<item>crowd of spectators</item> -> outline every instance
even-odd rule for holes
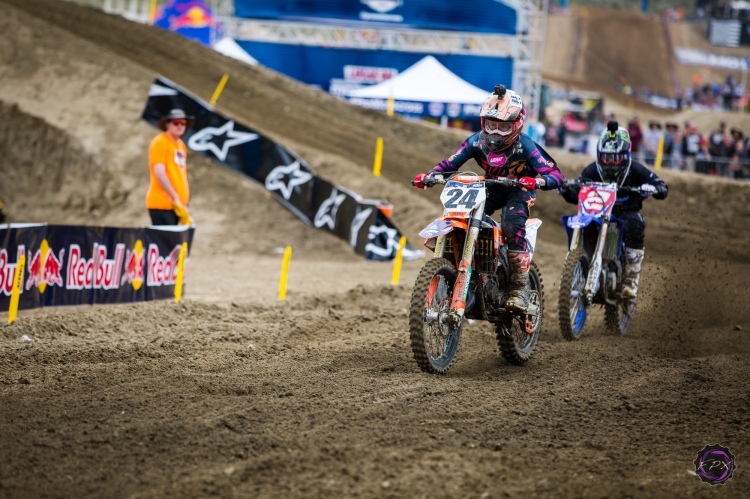
[[[718,110],[729,111],[738,110],[740,106],[745,106],[745,90],[736,80],[733,75],[728,75],[723,83],[703,83],[699,75],[695,75],[693,82],[693,86],[683,90],[678,88],[675,95],[678,110],[687,105],[696,110]]]
[[[694,122],[686,122],[681,129],[678,123],[668,122],[663,126],[660,122],[651,121],[644,131],[638,119],[634,117],[628,124],[627,128],[631,136],[633,156],[637,160],[649,166],[654,166],[658,153],[659,143],[663,139],[661,167],[733,178],[750,178],[750,138],[737,128],[727,129],[724,121],[706,137],[701,134]]]

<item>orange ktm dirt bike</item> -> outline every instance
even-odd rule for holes
[[[411,346],[415,360],[423,371],[431,373],[445,373],[452,365],[457,355],[464,321],[468,319],[489,321],[495,325],[497,341],[503,357],[512,364],[523,364],[530,359],[535,349],[542,326],[544,301],[542,276],[533,260],[530,269],[530,297],[528,310],[520,314],[504,309],[509,293],[510,275],[506,244],[499,224],[485,214],[486,187],[490,185],[520,186],[514,179],[487,179],[472,172],[458,172],[448,177],[438,174],[426,178],[424,183],[428,188],[438,184],[445,186],[440,198],[444,208],[443,216],[437,219],[419,233],[426,239],[425,245],[434,252],[434,257],[423,266],[415,283],[411,299],[409,319]],[[527,240],[532,254],[541,220],[529,219],[526,225]]]

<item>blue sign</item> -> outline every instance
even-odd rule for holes
[[[172,0],[168,4],[157,10],[154,21],[154,25],[177,33],[189,38],[210,46],[211,42],[211,31],[214,21],[211,10],[205,3],[199,0]]]
[[[345,77],[344,66],[348,65],[395,69],[400,73],[422,59],[427,54],[381,50],[343,49],[249,41],[238,41],[238,44],[262,65],[300,81],[328,91],[332,79],[340,79]],[[512,85],[513,60],[509,58],[448,54],[433,54],[438,61],[459,77],[476,86],[491,92],[496,84]],[[431,110],[429,104],[415,103],[397,103],[397,107],[402,105],[410,108],[396,109],[398,113],[453,117],[478,115],[478,110],[466,109],[438,109],[438,102]],[[381,103],[375,102],[372,107],[378,108]]]
[[[239,17],[260,19],[369,27],[388,27],[507,34],[516,34],[517,18],[515,10],[497,0],[294,0],[235,0],[234,5],[235,15]]]

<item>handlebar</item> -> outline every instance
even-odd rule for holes
[[[579,188],[583,186],[592,185],[603,184],[600,182],[582,182],[579,180],[565,180],[560,188]],[[622,191],[636,193],[642,194],[642,190],[638,187],[620,186],[617,191]]]
[[[423,182],[426,187],[432,187],[438,184],[445,184],[451,180],[455,176],[463,174],[467,174],[467,172],[457,172],[446,178],[440,173],[426,177]],[[515,180],[501,177],[497,179],[492,179],[486,178],[483,180],[486,185],[499,185],[511,187],[515,187],[521,185]],[[411,184],[415,186],[414,180],[410,180]],[[479,177],[477,177],[477,181],[479,181]]]

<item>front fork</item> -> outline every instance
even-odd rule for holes
[[[601,281],[602,257],[608,231],[609,221],[603,221],[601,227],[597,243],[590,266],[584,290],[584,295],[586,304],[591,304],[595,295],[599,288]]]
[[[474,244],[478,237],[484,212],[485,204],[483,201],[474,211],[472,216],[469,220],[469,228],[464,245],[462,258],[459,264],[457,280],[453,290],[453,294],[451,308],[448,317],[449,325],[453,328],[458,327],[461,323],[465,310],[472,270],[472,264],[474,253]],[[444,246],[439,239],[436,245],[436,250],[443,251]]]

